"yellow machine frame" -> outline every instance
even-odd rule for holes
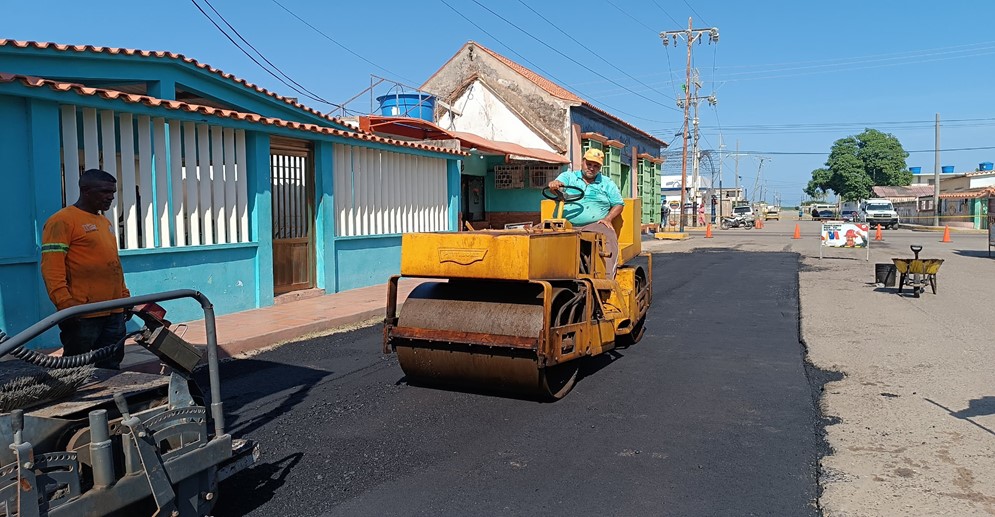
[[[621,216],[614,221],[619,241],[619,255],[614,279],[606,278],[603,237],[600,233],[572,229],[568,220],[554,217],[555,202],[542,202],[542,225],[527,229],[403,234],[402,241],[401,274],[389,279],[384,336],[384,353],[405,349],[400,361],[405,374],[466,383],[504,384],[528,391],[534,391],[557,398],[569,391],[576,373],[555,375],[563,382],[550,382],[549,373],[581,357],[599,355],[621,344],[638,341],[652,296],[652,257],[641,252],[640,199],[626,199]],[[449,280],[445,288],[437,283],[419,286],[406,303],[412,305],[409,319],[417,323],[405,325],[404,309],[397,311],[397,284],[401,277]],[[535,293],[532,308],[507,302],[509,298],[528,299]],[[506,357],[530,360],[536,377],[519,360],[509,367]],[[641,255],[646,257],[645,267],[626,264]],[[522,331],[520,321],[533,318],[532,330]],[[481,311],[495,314],[475,316]]]

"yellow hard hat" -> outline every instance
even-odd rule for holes
[[[603,166],[604,162],[604,153],[600,150],[591,148],[584,153],[583,160],[595,162]]]

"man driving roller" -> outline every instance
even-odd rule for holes
[[[600,174],[604,161],[604,153],[596,149],[589,149],[584,153],[582,171],[565,171],[548,184],[549,189],[558,194],[564,187],[575,187],[585,193],[580,200],[564,203],[563,215],[574,227],[586,231],[594,231],[602,234],[605,238],[607,250],[610,256],[606,257],[607,278],[614,278],[618,258],[618,238],[612,225],[614,220],[622,213],[624,202],[618,187],[608,178]]]

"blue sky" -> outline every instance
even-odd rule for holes
[[[211,0],[211,4],[265,57],[301,85],[325,100],[340,103],[368,88],[373,74],[414,86],[420,85],[468,40],[474,40],[561,84],[586,100],[669,142],[682,127],[682,114],[673,103],[683,81],[687,47],[663,47],[658,32],[685,28],[691,16],[696,27],[718,27],[720,43],[695,45],[693,55],[703,86],[700,95],[715,93],[719,104],[713,108],[702,102],[699,112],[703,149],[717,149],[721,134],[725,147],[723,183],[732,185],[736,143],[740,145],[739,176],[752,192],[759,170],[769,196],[778,191],[785,205],[797,203],[813,169],[822,166],[832,142],[870,127],[894,134],[912,152],[907,164],[933,172],[934,114],[941,114],[941,165],[953,165],[958,172],[974,170],[982,161],[995,161],[995,118],[993,114],[995,38],[971,21],[995,19],[995,2],[876,2],[841,0],[835,2],[679,0],[534,1],[504,0],[447,0],[355,2],[288,0]],[[222,35],[190,1],[177,0],[158,10],[143,8],[141,2],[105,0],[97,4],[74,1],[7,2],[0,23],[0,38],[176,51],[288,96],[300,96],[255,64]],[[369,94],[347,107],[369,111]],[[665,172],[680,171],[679,157],[665,165]],[[302,98],[316,109],[331,110],[330,106]],[[196,1],[213,16],[206,0]],[[994,147],[990,149],[956,151],[974,147]]]

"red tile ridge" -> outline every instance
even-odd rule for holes
[[[390,139],[366,133],[342,130],[318,125],[262,116],[258,114],[228,110],[173,100],[166,100],[148,96],[128,93],[112,90],[88,87],[73,83],[62,82],[31,76],[0,72],[0,83],[19,82],[29,87],[41,88],[47,87],[55,91],[72,92],[85,96],[91,96],[137,104],[143,104],[150,107],[164,107],[172,110],[203,114],[317,133],[326,134],[391,145],[461,156],[468,156],[466,152],[448,148],[426,145],[421,143]]]
[[[89,45],[73,45],[48,42],[24,41],[0,38],[0,47],[11,46],[18,48],[27,48],[31,47],[43,50],[51,48],[61,52],[87,52],[117,55],[137,56],[149,58],[157,58],[172,59],[184,62],[237,83],[291,105],[297,108],[339,124],[346,125],[343,120],[323,113],[315,109],[249,82],[243,79],[181,54],[167,51],[153,51]]]

